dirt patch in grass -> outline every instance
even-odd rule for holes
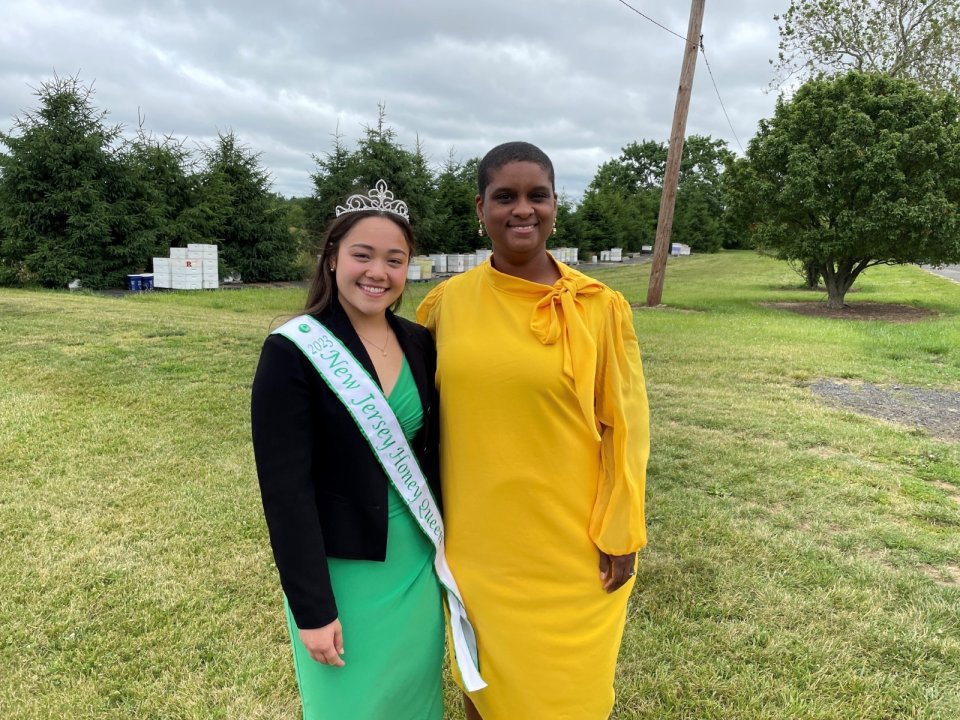
[[[946,586],[953,586],[960,585],[960,565],[952,564],[937,567],[933,566],[924,566],[922,569],[924,573],[938,584]]]
[[[960,442],[960,392],[897,385],[886,387],[866,383],[821,379],[809,385],[812,393],[829,404],[888,421],[921,429],[937,439]]]
[[[885,321],[895,323],[906,323],[923,321],[937,317],[938,313],[928,309],[899,304],[876,303],[866,302],[846,305],[841,309],[832,309],[827,307],[826,302],[777,302],[763,304],[765,306],[807,316],[847,320]]]
[[[943,491],[954,499],[960,502],[960,487],[944,481],[932,481],[932,485]]]

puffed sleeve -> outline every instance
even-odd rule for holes
[[[313,474],[313,459],[315,436],[314,399],[307,378],[302,353],[288,339],[272,334],[265,342],[253,383],[251,403],[251,424],[254,453],[263,506],[273,552],[281,583],[298,627],[304,629],[321,627],[335,620],[338,615],[330,579],[316,502]]]
[[[430,291],[417,308],[416,317],[418,323],[428,328],[432,335],[436,337],[440,306],[446,282],[442,282]]]
[[[596,417],[601,425],[601,473],[596,501],[592,512],[589,529],[590,537],[601,551],[613,555],[625,555],[637,551],[646,545],[646,531],[644,510],[646,470],[649,453],[649,413],[639,346],[633,325],[632,311],[622,294],[617,293],[609,307],[598,342],[597,377],[595,392]]]

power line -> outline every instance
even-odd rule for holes
[[[724,104],[718,87],[708,60],[701,39],[700,50],[707,68],[719,102],[730,129],[742,153],[746,153],[733,126]]]
[[[677,33],[651,18],[635,8],[623,0],[617,0],[622,4],[645,19],[661,28],[662,29],[684,41],[689,41],[686,37]]]
[[[745,152],[728,114],[724,104],[716,81],[708,60],[706,54],[703,44],[703,36],[701,35],[698,43],[696,43],[703,57],[720,105],[729,127],[741,151]],[[693,44],[692,40],[670,29],[637,9],[623,0],[617,0],[623,5],[653,24],[680,39],[686,42]]]

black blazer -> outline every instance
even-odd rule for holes
[[[386,555],[388,478],[348,412],[301,350],[285,337],[271,334],[264,343],[252,388],[251,417],[253,445],[265,516],[280,580],[298,628],[320,628],[338,617],[326,557],[383,561]],[[411,444],[434,495],[440,503],[438,448],[438,405],[435,384],[436,356],[433,338],[425,328],[388,312],[386,316],[406,357],[417,386],[424,411],[424,425]],[[340,339],[379,384],[372,361],[336,298],[317,318]]]

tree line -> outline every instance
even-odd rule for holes
[[[127,274],[148,270],[154,256],[167,256],[170,246],[215,242],[219,247],[222,267],[254,280],[291,277],[297,250],[287,230],[283,207],[270,192],[270,182],[257,157],[230,132],[220,135],[217,143],[193,155],[181,140],[151,135],[141,125],[133,140],[122,139],[122,127],[106,123],[106,114],[93,104],[93,90],[74,77],[55,77],[38,88],[39,107],[15,119],[12,131],[0,133],[0,140],[8,149],[0,157],[0,285],[31,284],[62,288],[77,278],[88,289],[123,286]]]
[[[960,9],[958,0],[793,0],[779,20],[780,52],[775,71],[798,82],[796,90],[780,94],[773,117],[762,120],[743,157],[734,156],[723,141],[695,135],[685,140],[672,239],[700,252],[748,246],[794,264],[810,288],[824,283],[831,307],[843,307],[846,292],[863,272],[876,264],[960,262]],[[376,125],[366,128],[352,149],[335,133],[332,151],[314,156],[313,193],[306,199],[277,197],[258,156],[229,132],[195,154],[173,137],[155,137],[142,128],[128,141],[92,102],[92,90],[75,78],[55,78],[38,89],[39,108],[16,119],[12,131],[0,135],[7,152],[0,154],[0,284],[36,284],[61,288],[76,277],[91,288],[123,284],[124,274],[146,270],[151,257],[188,242],[217,243],[224,270],[250,281],[303,277],[313,266],[325,227],[346,195],[364,191],[382,177],[409,206],[421,252],[465,253],[482,246],[474,209],[477,157],[461,162],[451,155],[434,169],[419,143],[411,150],[400,145],[380,106]],[[553,245],[579,247],[582,257],[615,246],[634,253],[654,239],[667,151],[665,143],[642,139],[600,166],[578,203],[560,196]]]
[[[352,150],[337,133],[330,152],[314,156],[313,193],[307,198],[283,198],[272,191],[271,178],[258,156],[232,132],[220,133],[216,144],[191,151],[184,140],[152,134],[141,125],[132,139],[124,138],[122,126],[107,124],[108,113],[94,105],[93,89],[74,77],[54,77],[37,89],[38,107],[14,119],[13,129],[0,135],[7,152],[0,153],[0,285],[37,285],[62,288],[75,279],[91,289],[122,286],[127,274],[149,270],[153,256],[166,256],[169,248],[197,242],[218,245],[222,275],[237,274],[249,282],[302,278],[310,269],[336,205],[353,192],[363,192],[381,178],[408,203],[420,253],[466,253],[485,245],[478,233],[474,203],[478,157],[459,162],[452,153],[435,169],[418,144],[411,150],[400,145],[381,105],[376,125],[366,128]],[[627,145],[620,156],[603,164],[579,204],[561,195],[553,245],[578,247],[584,255],[616,246],[632,253],[653,242],[666,144],[648,141]],[[688,209],[675,226],[674,239],[703,252],[736,242],[733,235],[724,231],[720,180],[725,163],[733,157],[722,141],[691,137],[677,206]]]

